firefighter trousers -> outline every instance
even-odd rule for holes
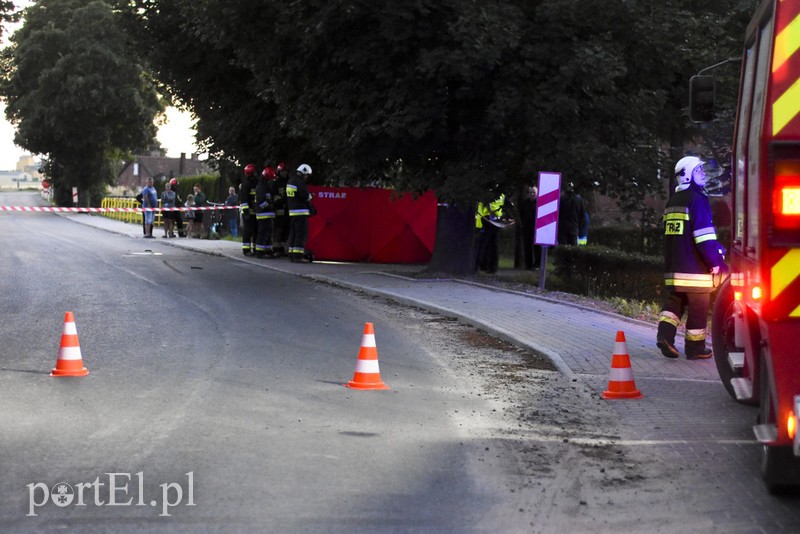
[[[667,297],[659,319],[657,336],[666,340],[674,345],[677,329],[685,312],[687,312],[685,339],[685,353],[694,355],[705,348],[706,329],[710,299],[710,293],[684,292],[670,290]]]

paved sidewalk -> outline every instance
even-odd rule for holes
[[[703,361],[671,360],[664,358],[655,346],[655,329],[653,325],[580,306],[534,295],[501,289],[455,279],[420,279],[402,276],[403,272],[418,273],[421,266],[324,262],[308,264],[294,264],[285,259],[265,260],[242,256],[240,243],[224,240],[205,240],[185,238],[163,239],[159,228],[155,233],[160,236],[153,240],[142,239],[140,226],[116,221],[99,215],[69,214],[63,216],[72,220],[140,240],[144,247],[156,240],[160,243],[217,255],[324,282],[357,289],[456,317],[492,332],[501,337],[545,355],[568,377],[583,376],[608,377],[617,330],[624,330],[635,379],[687,379],[720,382],[713,359]],[[588,380],[595,384],[603,384],[597,380]]]

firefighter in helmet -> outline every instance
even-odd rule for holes
[[[310,261],[305,257],[305,246],[308,235],[308,218],[312,213],[311,196],[305,184],[313,172],[308,164],[302,164],[297,169],[294,176],[290,178],[286,186],[286,195],[290,221],[290,228],[287,249],[291,262],[306,262]]]
[[[675,346],[675,337],[683,315],[687,311],[685,330],[685,354],[688,360],[705,359],[712,357],[712,352],[705,344],[710,294],[714,291],[721,274],[728,271],[723,254],[723,248],[717,240],[709,201],[705,192],[706,176],[703,168],[704,162],[693,156],[687,156],[678,161],[675,168],[675,176],[678,182],[675,193],[668,201],[663,219],[665,231],[665,271],[666,299],[658,323],[657,344],[663,355],[669,358],[679,358],[679,353]]]
[[[277,175],[272,167],[266,166],[256,188],[256,196],[255,200],[256,206],[257,236],[255,248],[255,256],[261,258],[274,258],[272,243],[273,222],[276,216],[272,197],[273,183]]]
[[[253,255],[256,251],[255,246],[257,239],[256,198],[256,190],[258,182],[255,165],[251,164],[247,164],[244,169],[244,179],[240,187],[239,199],[242,222],[242,250],[244,255],[249,256]]]
[[[273,184],[273,199],[276,215],[273,227],[273,251],[276,256],[282,256],[287,254],[286,245],[288,238],[290,222],[288,210],[286,206],[286,187],[289,177],[289,171],[285,163],[282,162],[277,165],[277,177]]]

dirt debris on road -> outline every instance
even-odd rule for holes
[[[502,484],[507,499],[497,504],[475,529],[505,527],[513,531],[522,515],[531,532],[618,532],[620,528],[633,532],[685,532],[697,526],[696,519],[675,519],[685,513],[681,492],[683,471],[644,453],[643,449],[622,444],[622,430],[610,405],[584,383],[559,374],[548,359],[528,349],[515,346],[461,321],[416,308],[399,305],[388,299],[370,297],[374,303],[387,304],[396,311],[391,318],[402,322],[408,334],[418,339],[462,384],[460,394],[482,399],[489,408],[481,412],[452,409],[450,414],[462,435],[462,444],[469,450],[470,466],[476,479],[490,485]]]

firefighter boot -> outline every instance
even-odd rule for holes
[[[680,355],[675,346],[675,337],[678,329],[673,325],[665,321],[660,321],[658,325],[657,338],[657,346],[665,357],[672,359],[677,359]]]
[[[713,356],[711,349],[707,348],[704,340],[694,341],[687,340],[685,343],[685,351],[687,360],[707,359]]]

